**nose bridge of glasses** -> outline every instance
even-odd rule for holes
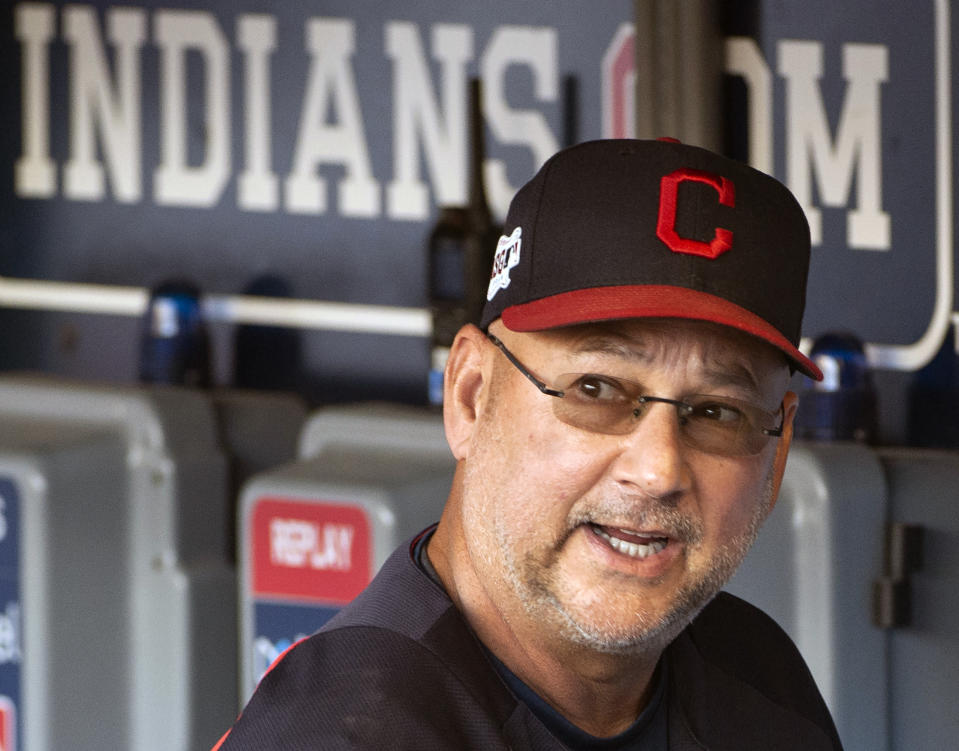
[[[686,445],[708,453],[731,454],[744,453],[739,444],[742,437],[737,430],[733,435],[724,429],[721,423],[709,421],[705,422],[684,419],[694,414],[696,406],[681,400],[650,395],[643,395],[635,398],[640,405],[639,411],[634,412],[637,421],[643,418],[648,405],[660,403],[674,407],[678,419],[676,429],[681,439]]]
[[[672,423],[672,427],[665,429],[671,432],[675,431],[675,435],[685,443],[689,442],[687,422],[685,418],[691,411],[691,406],[680,400],[650,395],[642,395],[634,397],[630,432],[634,432],[640,423],[652,419],[658,423],[665,418],[663,425]],[[650,407],[659,404],[670,411],[659,418],[648,418]],[[656,428],[661,431],[663,428]]]
[[[637,403],[641,405],[647,405],[651,403],[661,403],[671,405],[676,408],[677,412],[680,416],[684,416],[690,414],[693,409],[692,405],[680,400],[650,395],[641,395],[636,398]],[[637,417],[641,416],[646,410],[641,410]]]

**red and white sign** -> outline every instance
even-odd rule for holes
[[[256,502],[251,519],[250,539],[252,568],[251,583],[254,597],[340,604],[347,604],[369,583],[372,573],[372,550],[369,523],[364,511],[357,506],[275,498],[262,498]]]
[[[6,696],[0,696],[0,751],[16,751],[17,746],[16,741],[16,710],[15,706],[10,698]]]

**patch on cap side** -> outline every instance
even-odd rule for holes
[[[518,265],[520,258],[520,252],[522,241],[522,228],[517,226],[509,236],[502,235],[498,241],[493,263],[491,278],[487,293],[487,301],[491,301],[497,292],[508,287],[510,283],[510,271]]]

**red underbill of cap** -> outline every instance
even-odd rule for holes
[[[581,323],[630,318],[680,318],[708,321],[732,327],[762,339],[781,350],[800,372],[818,381],[824,378],[819,368],[773,326],[763,319],[739,306],[716,296],[686,288],[662,285],[622,285],[571,291],[507,308],[502,312],[502,321],[507,328],[514,331],[533,331]]]

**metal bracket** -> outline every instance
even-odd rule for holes
[[[912,613],[910,575],[922,569],[922,559],[924,530],[922,526],[898,522],[886,524],[884,574],[873,581],[873,623],[880,628],[887,629],[903,627],[911,625]]]

